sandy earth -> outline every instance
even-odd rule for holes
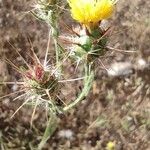
[[[97,74],[91,91],[87,98],[77,107],[60,119],[58,128],[51,139],[47,143],[45,146],[45,150],[101,150],[105,150],[108,142],[115,142],[116,150],[150,150],[150,77],[149,79],[150,73],[149,67],[150,63],[150,48],[149,44],[150,36],[150,1],[142,0],[128,1],[130,0],[123,0],[118,2],[117,9],[112,19],[110,19],[110,23],[113,28],[112,36],[110,38],[109,46],[115,47],[126,50],[133,50],[137,53],[125,53],[113,51],[111,57],[101,59],[107,68],[111,68],[117,71],[116,77],[112,76],[112,72],[107,73],[103,66],[97,68]],[[9,65],[2,60],[5,57],[11,60],[16,64],[22,65],[22,62],[20,58],[14,51],[8,42],[10,42],[19,49],[22,56],[28,60],[26,53],[31,46],[28,40],[30,38],[33,46],[39,57],[43,59],[44,55],[43,51],[46,47],[48,37],[47,33],[48,29],[46,24],[36,20],[34,17],[25,12],[29,11],[33,2],[29,0],[0,0],[0,70],[0,81],[17,81],[20,79],[20,75]],[[32,128],[30,126],[31,115],[33,110],[30,106],[23,107],[12,119],[11,116],[23,101],[12,101],[16,94],[0,100],[0,149],[5,150],[27,150],[38,144],[44,131],[46,124],[45,112],[42,108],[37,109]],[[0,95],[2,96],[18,90],[20,88],[16,85],[0,85]],[[68,85],[65,87],[71,89],[72,86],[77,86],[78,90],[78,86],[75,82],[74,85]],[[73,91],[69,90],[68,93],[68,99]],[[123,72],[125,72],[125,76],[122,76]]]

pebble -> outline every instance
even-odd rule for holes
[[[73,134],[74,134],[72,130],[68,129],[66,130],[62,130],[58,132],[58,136],[61,138],[72,139],[73,138]]]
[[[148,67],[148,65],[146,61],[142,58],[138,59],[137,64],[138,62],[137,68],[138,66],[138,69],[142,70]]]
[[[109,71],[107,71],[109,76],[125,76],[129,75],[133,73],[133,65],[129,62],[116,62],[112,64],[111,67],[107,70]]]

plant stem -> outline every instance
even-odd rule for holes
[[[57,127],[57,120],[58,122],[57,117],[55,114],[51,113],[51,115],[48,121],[47,126],[45,130],[44,134],[40,143],[38,146],[38,150],[41,150],[43,148],[47,141],[52,135],[55,131]]]
[[[91,69],[91,64],[86,64],[85,67],[85,73],[84,86],[81,93],[80,94],[77,99],[68,105],[69,106],[64,107],[64,109],[62,110],[67,111],[76,106],[79,102],[83,100],[85,96],[87,96],[91,88],[93,81],[94,77],[94,73]]]
[[[44,63],[44,67],[48,66],[47,65],[47,63],[48,59],[47,61],[48,57],[48,54],[50,46],[51,33],[51,29],[50,29],[48,37],[48,41],[45,55]]]
[[[56,57],[56,66],[59,66],[59,60],[60,56],[59,58],[60,51],[59,53],[59,47],[57,42],[57,38],[53,37],[55,38],[53,38],[55,47]]]

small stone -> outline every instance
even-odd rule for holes
[[[133,74],[133,67],[131,63],[129,62],[116,62],[118,63],[113,63],[109,69],[108,70],[108,75],[111,76],[126,76],[131,74],[132,72]]]
[[[73,138],[73,134],[72,130],[68,129],[67,130],[63,130],[59,131],[58,136],[61,138],[72,139]]]
[[[14,83],[14,85],[12,87],[12,91],[14,92],[18,90],[19,86],[18,85]]]
[[[6,99],[3,99],[2,103],[5,105],[9,106],[10,100],[9,98],[4,98]]]
[[[148,65],[146,61],[142,58],[141,58],[136,62],[138,63],[137,68],[138,66],[138,69],[142,70],[148,67]]]

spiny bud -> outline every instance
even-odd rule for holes
[[[85,28],[81,30],[80,31],[79,36],[72,38],[72,42],[76,41],[75,42],[75,44],[73,44],[72,51],[72,55],[75,59],[83,61],[93,62],[97,57],[102,56],[104,55],[106,51],[107,37],[105,34],[105,30],[102,30],[99,26],[99,28],[91,30],[91,33],[89,33]]]

